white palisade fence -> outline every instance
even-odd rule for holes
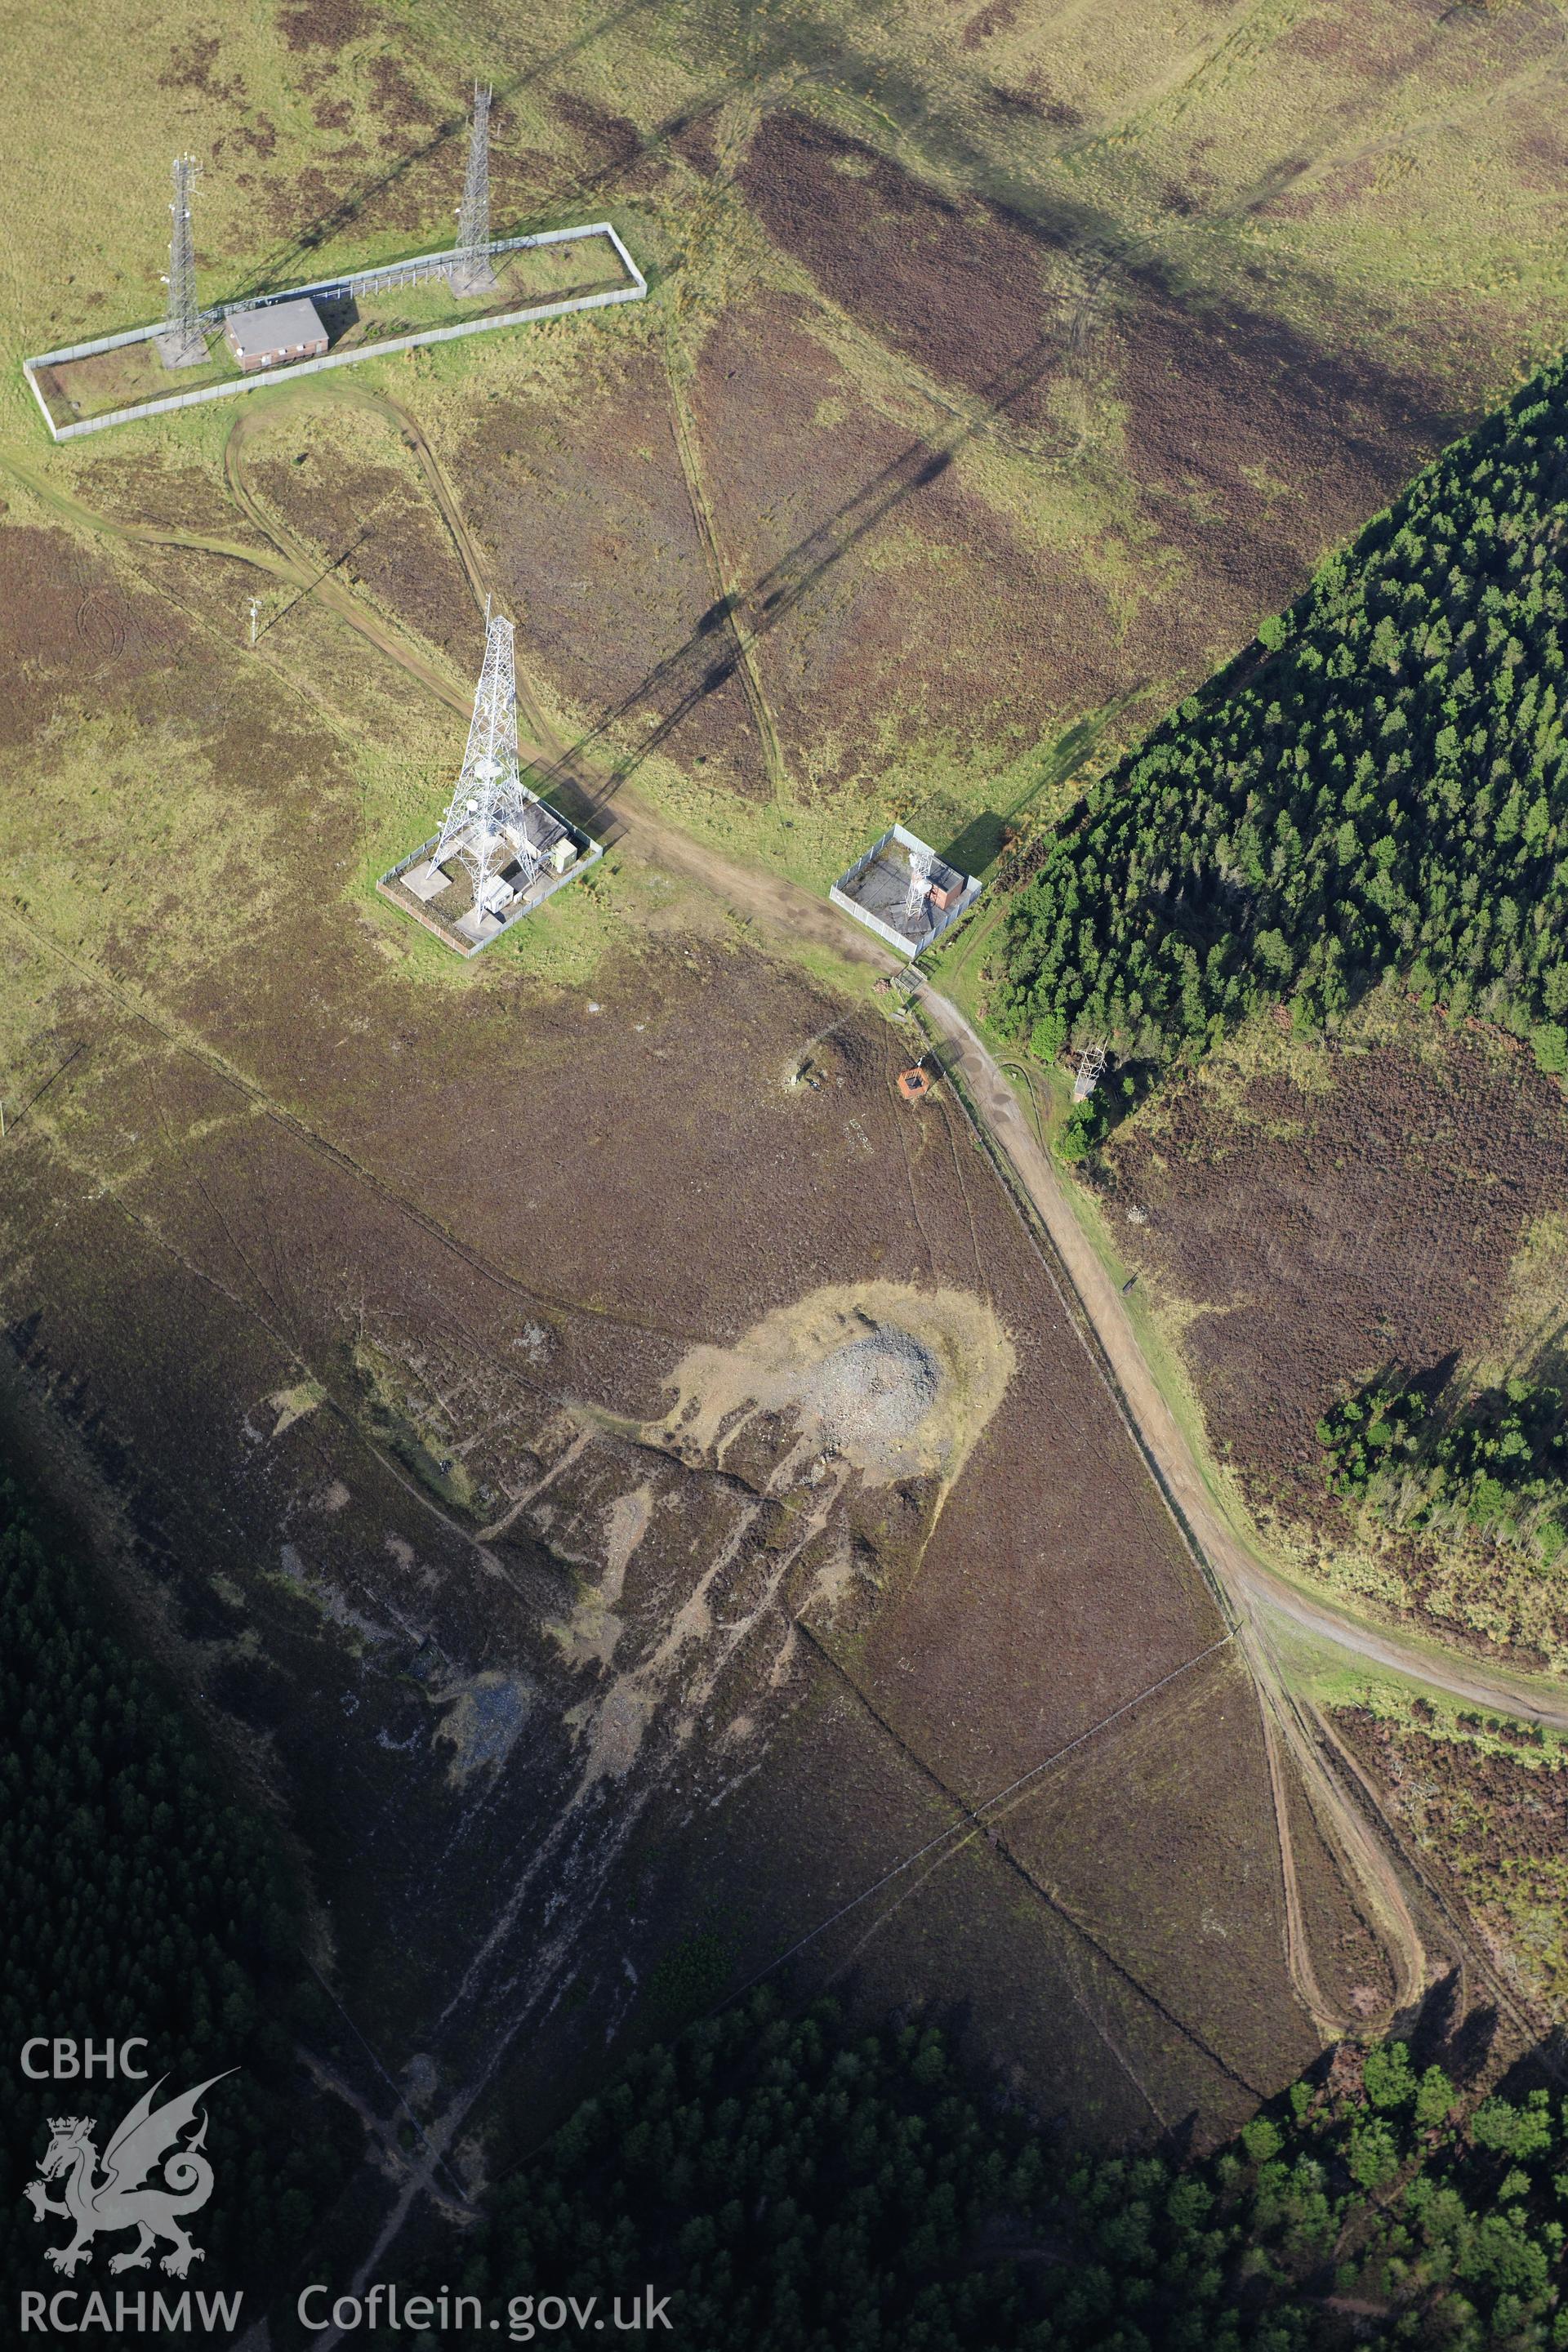
[[[606,222],[493,241],[485,249],[493,255],[595,237],[607,238],[628,275],[628,285],[422,331],[288,364],[278,371],[261,371],[60,425],[54,421],[35,371],[147,341],[161,331],[162,321],[24,359],[23,368],[53,439],[59,442],[147,417],[241,394],[263,383],[309,374],[454,339],[643,299],[647,284],[614,226]],[[291,299],[352,296],[356,289],[437,276],[470,257],[456,249],[350,273],[246,300],[221,304],[212,315],[223,318],[238,311],[272,307]]]

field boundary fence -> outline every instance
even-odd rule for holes
[[[975,1144],[991,1164],[1035,1248],[1070,1324],[1107,1390],[1134,1448],[1148,1471],[1225,1624],[1233,1633],[1238,1622],[1237,1612],[1203,1542],[1145,1437],[1120,1377],[1082,1297],[1077,1283],[1041,1213],[964,1082],[955,1052],[917,995],[911,999],[911,1011],[971,1129]]]
[[[628,276],[627,285],[412,332],[207,385],[59,425],[52,415],[35,371],[153,340],[164,329],[162,320],[23,359],[22,368],[53,440],[61,442],[141,419],[242,394],[263,383],[295,378],[464,337],[645,299],[648,284],[612,223],[602,222],[493,241],[476,250],[485,257],[595,237],[606,238]],[[467,248],[455,248],[373,267],[250,299],[223,303],[202,314],[208,322],[298,299],[342,300],[356,293],[438,277],[474,257]]]

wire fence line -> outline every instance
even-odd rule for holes
[[[1235,1638],[1234,1627],[1141,1690],[999,1790],[971,1807],[954,1793],[950,1801],[963,1808],[956,1818],[844,1903],[727,1994],[709,2015],[734,2001],[930,1853],[952,1840],[985,1829],[984,1817],[1120,1718],[1219,1651]]]

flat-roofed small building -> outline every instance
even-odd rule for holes
[[[231,314],[225,324],[225,338],[241,371],[247,373],[324,354],[329,347],[326,331],[313,302],[306,297]]]

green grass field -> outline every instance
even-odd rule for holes
[[[15,42],[0,119],[24,194],[0,281],[0,331],[14,356],[157,315],[171,155],[198,154],[197,245],[203,295],[228,299],[426,248],[446,236],[462,177],[465,89],[476,68],[496,80],[496,229],[615,213],[654,278],[647,318],[584,324],[500,352],[467,343],[429,356],[406,377],[432,431],[458,443],[497,397],[586,391],[596,338],[699,352],[706,337],[760,299],[808,308],[814,346],[838,385],[821,407],[825,430],[854,411],[921,434],[973,415],[952,478],[1043,567],[1067,565],[1126,650],[1110,699],[1089,700],[1043,660],[1044,756],[1027,719],[962,719],[936,696],[893,695],[850,732],[816,714],[830,758],[858,768],[852,791],[818,783],[821,746],[785,742],[784,786],[765,810],[716,789],[676,746],[646,761],[646,781],[674,814],[817,886],[890,814],[985,862],[1005,824],[1060,804],[1059,782],[1120,749],[1181,685],[1191,652],[1133,642],[1160,599],[1180,600],[1191,564],[1173,539],[1205,510],[1201,482],[1140,492],[1121,350],[1141,288],[1160,287],[1218,327],[1227,350],[1272,335],[1284,370],[1317,351],[1385,371],[1398,398],[1465,407],[1499,391],[1558,337],[1568,310],[1568,271],[1539,162],[1553,53],[1550,29],[1522,10],[1456,10],[1428,39],[1391,13],[1375,36],[1351,12],[1330,40],[1281,0],[1238,10],[1139,4],[1092,21],[911,8],[893,24],[854,5],[634,7],[605,21],[584,9],[538,27],[453,8],[294,4],[222,24],[184,5],[143,27],[42,7]],[[1050,425],[1006,431],[765,235],[730,173],[763,120],[790,106],[885,157],[947,200],[1017,213],[1064,243],[1047,274],[1083,312],[1072,362],[1050,392]],[[855,558],[902,599],[914,595],[931,551],[890,517]],[[393,289],[353,332],[392,333],[457,315],[444,288]],[[0,440],[37,453],[42,425],[14,366],[0,391]],[[156,390],[144,353],[107,362],[82,411]],[[195,414],[123,445],[207,456],[224,431]],[[1281,515],[1305,492],[1285,463],[1246,457],[1247,476]],[[548,295],[572,250],[527,259],[528,295]],[[568,723],[595,713],[545,669],[539,683]],[[962,544],[952,560],[984,598],[984,567]],[[1202,666],[1245,621],[1209,624]],[[699,137],[724,168],[689,168]]]

